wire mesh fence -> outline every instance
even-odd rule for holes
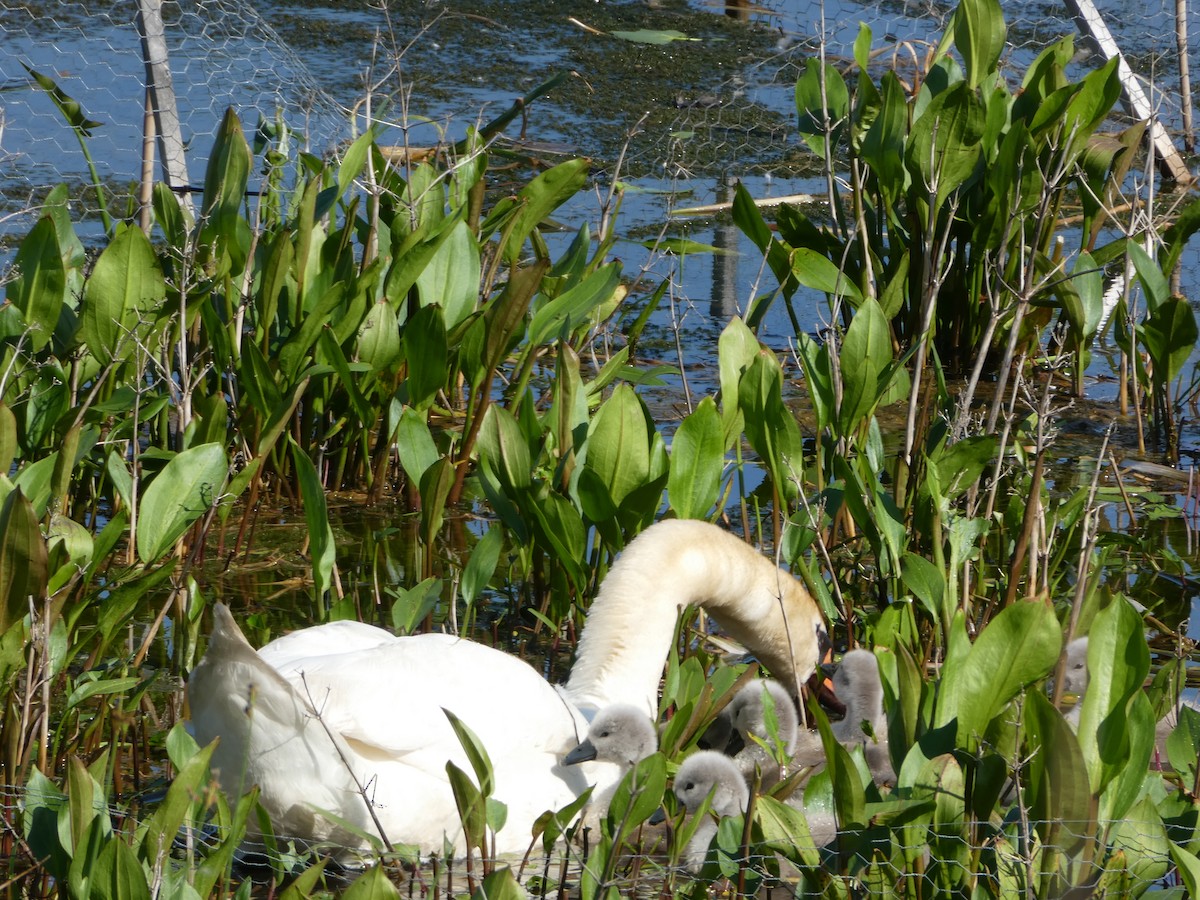
[[[877,63],[911,80],[944,28],[953,5],[935,2],[889,2],[868,6],[847,1],[771,0],[741,8],[745,23],[721,15],[722,9],[674,7],[662,3],[610,4],[611,14],[558,2],[479,0],[467,7],[434,2],[398,2],[322,8],[281,3],[262,8],[251,0],[173,0],[162,5],[171,68],[194,179],[203,172],[204,158],[225,108],[234,107],[248,126],[284,116],[318,153],[349,135],[348,112],[372,90],[382,120],[414,128],[433,122],[442,133],[474,123],[486,105],[509,102],[526,87],[562,69],[575,73],[571,85],[542,103],[532,136],[562,141],[610,166],[627,140],[625,164],[633,175],[709,180],[730,172],[794,176],[812,172],[814,161],[799,151],[794,134],[793,85],[806,60],[821,52],[833,60],[848,60],[861,23],[872,28]],[[52,77],[96,124],[87,143],[101,180],[126,185],[140,175],[146,77],[134,8],[106,0],[73,0],[48,7],[0,1],[0,115],[0,178],[4,231],[11,234],[47,187],[65,181],[81,196],[89,175],[81,147],[45,94],[30,82],[30,67]],[[1148,4],[1106,3],[1100,10],[1133,68],[1147,80],[1156,109],[1173,135],[1182,136],[1176,3],[1154,0]],[[1038,2],[1005,3],[1009,66],[1014,79],[1049,42],[1076,31],[1066,7]],[[605,39],[599,25],[630,27],[641,23],[677,25],[683,38],[668,49]],[[1193,8],[1182,19],[1190,34],[1200,32]],[[1090,65],[1082,49],[1078,64]]]
[[[769,851],[748,841],[744,846],[727,846],[717,837],[702,868],[682,863],[672,835],[673,823],[639,828],[613,852],[593,832],[577,832],[573,841],[557,843],[548,854],[536,839],[526,855],[483,860],[401,852],[384,857],[326,846],[306,847],[303,842],[280,834],[269,844],[250,839],[239,844],[233,864],[235,877],[268,882],[281,872],[297,873],[324,859],[329,886],[346,887],[383,857],[402,895],[432,898],[461,896],[487,871],[508,867],[531,898],[579,896],[581,882],[591,879],[622,896],[659,896],[703,882],[724,893],[804,897],[825,895],[832,880],[840,884],[839,896],[936,896],[951,885],[974,884],[975,896],[1057,896],[1065,887],[1105,896],[1134,897],[1150,892],[1176,890],[1183,884],[1168,847],[1163,821],[1130,819],[1110,823],[1031,820],[1014,812],[1002,822],[944,822],[936,829],[872,826],[869,841],[863,842],[864,828],[824,834],[802,852],[777,844]],[[219,855],[224,835],[221,828],[212,823],[180,828],[169,851],[178,866]],[[46,809],[44,796],[31,801],[18,789],[0,787],[5,832],[11,837],[26,836],[39,826],[30,820]],[[131,836],[156,807],[153,800],[131,809],[99,806],[117,832]],[[1053,833],[1054,844],[1041,838]]]

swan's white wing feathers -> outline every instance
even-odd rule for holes
[[[426,768],[414,755],[432,754],[437,771],[443,770],[448,748],[455,752],[460,745],[442,709],[450,709],[477,735],[493,759],[514,751],[566,753],[585,727],[557,691],[525,661],[483,645],[444,634],[394,638],[366,649],[354,648],[350,652],[291,658],[276,668],[313,705],[329,728],[361,746],[364,756],[404,757],[406,763]]]

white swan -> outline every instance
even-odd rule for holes
[[[614,704],[599,711],[592,720],[586,738],[565,756],[564,764],[569,766],[596,760],[613,764],[618,768],[617,778],[602,789],[594,790],[584,822],[594,829],[607,811],[618,783],[635,764],[655,753],[658,746],[658,735],[653,722],[638,708],[630,704]]]
[[[749,801],[749,790],[740,770],[732,759],[715,750],[702,750],[694,753],[682,762],[675,777],[673,787],[674,794],[689,814],[695,814],[705,799],[711,795],[710,812],[717,818],[737,815],[745,812]],[[713,817],[707,817],[695,830],[684,853],[684,861],[689,870],[696,872],[702,868],[710,845],[719,828]]]
[[[562,808],[592,783],[601,791],[616,780],[618,767],[597,761],[564,768],[561,757],[578,743],[595,711],[615,703],[631,703],[650,717],[656,713],[658,686],[681,609],[700,604],[777,676],[798,687],[812,674],[828,640],[821,614],[803,586],[736,536],[701,521],[667,520],[650,527],[629,544],[610,571],[590,609],[567,685],[556,689],[524,661],[472,641],[441,634],[401,637],[358,623],[330,623],[284,636],[255,653],[224,606],[217,605],[208,650],[188,681],[188,695],[194,734],[202,744],[221,738],[212,760],[226,794],[236,795],[256,784],[277,834],[310,841],[329,841],[355,849],[365,844],[353,829],[439,853],[446,838],[460,855],[466,849],[446,770],[447,761],[472,771],[442,708],[450,710],[479,736],[494,766],[494,797],[507,804],[507,823],[494,835],[496,853],[521,853],[530,845],[532,824],[544,810]],[[344,829],[325,810],[354,827]]]
[[[891,761],[887,735],[888,724],[883,708],[883,688],[877,660],[871,650],[857,649],[845,653],[833,677],[834,691],[846,707],[845,718],[833,724],[833,734],[848,750],[862,743],[868,767],[874,780],[880,784],[894,784],[896,777]]]

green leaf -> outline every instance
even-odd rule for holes
[[[382,865],[375,865],[361,875],[341,894],[342,900],[399,900],[400,894],[396,887],[389,879]]]
[[[506,490],[515,491],[530,487],[531,482],[532,464],[529,447],[518,421],[508,410],[497,405],[490,405],[485,415],[478,442],[480,457],[490,462]]]
[[[419,410],[428,408],[445,385],[449,374],[448,360],[449,356],[446,328],[441,307],[427,306],[420,309],[404,326],[403,337],[404,354],[408,364],[408,378],[406,382],[409,402]]]
[[[21,243],[13,264],[17,276],[9,282],[6,292],[7,299],[20,310],[29,329],[32,348],[38,352],[49,342],[58,323],[66,292],[66,274],[54,222],[50,216],[42,216]]]
[[[612,298],[619,284],[620,266],[614,263],[602,267],[589,275],[582,281],[536,311],[529,326],[529,341],[536,346],[558,338],[568,338],[579,327],[592,321],[595,311]]]
[[[947,657],[938,698],[936,725],[945,725],[957,718],[957,745],[967,749],[974,748],[992,720],[1024,687],[1046,677],[1056,664],[1061,648],[1062,634],[1052,609],[1040,601],[1019,601],[1004,609],[989,622],[964,657]]]
[[[422,473],[418,487],[421,500],[420,522],[422,540],[428,545],[432,545],[440,531],[443,523],[446,503],[456,478],[455,463],[449,456],[441,456]]]
[[[358,359],[368,364],[372,372],[389,371],[401,357],[402,345],[400,329],[396,312],[387,301],[372,304],[358,331],[356,346]]]
[[[493,525],[487,529],[472,550],[470,557],[463,568],[460,587],[463,599],[469,605],[479,598],[483,589],[487,586],[495,572],[503,543],[503,529]]]
[[[418,485],[424,473],[440,456],[425,416],[409,406],[405,406],[401,413],[395,436],[395,441],[400,462],[411,483]]]
[[[719,496],[726,447],[720,414],[712,397],[705,397],[695,409],[680,424],[672,440],[671,462],[668,480],[668,496],[670,504],[679,518],[708,518]]]
[[[1086,824],[1094,819],[1091,807],[1092,797],[1085,764],[1078,740],[1065,719],[1041,692],[1034,690],[1026,694],[1023,712],[1028,765],[1022,776],[1026,790],[1025,801],[1044,845],[1062,848],[1065,853],[1073,855],[1086,837]]]
[[[661,753],[655,753],[640,761],[625,775],[617,786],[610,802],[607,817],[614,842],[620,842],[650,818],[661,806],[667,783],[667,768],[666,757]]]
[[[996,71],[998,61],[1005,45],[1006,29],[1001,8],[998,0],[961,0],[953,16],[954,41],[965,63],[967,84],[972,88],[978,87],[985,78]]]
[[[647,412],[641,400],[629,385],[623,384],[618,386],[612,395],[599,409],[593,419],[588,434],[584,464],[604,488],[614,508],[619,508],[626,498],[649,481],[650,471],[650,427]],[[598,513],[591,518],[598,520],[606,517]]]
[[[201,445],[179,453],[155,476],[143,494],[139,510],[136,539],[138,556],[145,565],[154,562],[166,553],[191,525],[219,501],[228,476],[228,465],[223,445],[214,443]]]
[[[464,221],[458,221],[439,242],[436,250],[417,277],[416,282],[422,305],[436,304],[442,309],[446,330],[452,330],[474,312],[479,301],[481,272],[480,249],[469,227]]]
[[[1149,670],[1150,656],[1140,616],[1125,599],[1116,598],[1097,613],[1088,634],[1088,665],[1089,679],[1081,710],[1078,734],[1093,793],[1100,796],[1108,784],[1126,765],[1130,756],[1128,705],[1135,693],[1140,694],[1144,680]]]
[[[202,243],[213,245],[218,253],[227,252],[235,271],[240,270],[241,254],[238,230],[240,216],[246,193],[253,158],[235,111],[232,107],[226,111],[210,153],[205,175],[203,204],[200,219],[202,223],[200,239]]]
[[[148,332],[150,319],[166,296],[166,285],[162,270],[149,240],[137,227],[125,227],[102,251],[84,288],[81,333],[93,356],[103,364],[128,356],[134,344],[134,335]]]
[[[573,159],[558,165],[542,173],[518,192],[516,200],[518,210],[503,245],[502,257],[506,264],[514,263],[529,236],[551,212],[576,195],[584,187],[590,162],[584,159]],[[481,227],[486,230],[488,222]]]
[[[699,38],[690,37],[683,33],[675,30],[658,30],[641,29],[632,31],[613,31],[608,33],[613,37],[630,42],[654,45],[665,45],[677,41],[699,41]]]
[[[21,488],[17,487],[8,494],[0,508],[0,634],[4,634],[14,623],[22,620],[28,615],[31,598],[38,609],[46,594],[48,577],[48,554],[46,544],[42,537],[36,513]]]
[[[798,281],[805,286],[818,290],[835,297],[847,297],[857,306],[862,300],[862,295],[857,285],[832,262],[826,256],[812,249],[802,247],[795,250],[792,255],[792,271]]]
[[[930,220],[940,211],[945,200],[973,174],[979,161],[985,118],[981,103],[964,81],[934,96],[921,115],[914,121],[906,154],[909,168],[921,178],[921,195],[926,196],[936,189]]]
[[[1178,721],[1167,738],[1166,747],[1169,762],[1182,779],[1185,784],[1196,784],[1197,768],[1200,763],[1200,712],[1186,705],[1180,705],[1178,713]]]
[[[800,134],[813,153],[824,159],[826,155],[826,144],[828,139],[834,149],[841,144],[848,126],[850,109],[849,92],[841,75],[831,63],[826,63],[823,68],[817,58],[808,58],[804,72],[797,81],[795,91]]]
[[[309,554],[312,568],[314,601],[320,606],[332,584],[332,574],[336,556],[335,541],[329,519],[324,487],[314,464],[290,433],[287,438],[291,448],[293,461],[299,481],[308,534]]]

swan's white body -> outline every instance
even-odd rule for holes
[[[617,780],[618,767],[603,762],[564,767],[561,758],[581,740],[595,711],[615,703],[630,703],[652,718],[656,712],[658,686],[681,608],[701,604],[778,676],[798,686],[814,672],[825,627],[817,608],[801,585],[740,539],[704,522],[670,520],[652,526],[630,543],[610,571],[591,607],[568,684],[557,689],[521,659],[471,641],[439,634],[402,637],[359,623],[331,623],[286,635],[255,653],[223,606],[218,605],[208,651],[187,683],[194,734],[202,744],[221,738],[213,759],[225,792],[235,796],[257,784],[277,835],[359,848],[363,840],[322,813],[328,811],[370,835],[382,830],[392,844],[415,844],[426,852],[440,852],[448,839],[459,855],[466,849],[446,770],[447,761],[472,771],[442,708],[452,710],[480,739],[492,761],[495,778],[493,796],[508,805],[507,824],[494,836],[497,854],[524,852],[531,842],[531,827],[541,812],[562,808],[592,783],[601,791]]]

